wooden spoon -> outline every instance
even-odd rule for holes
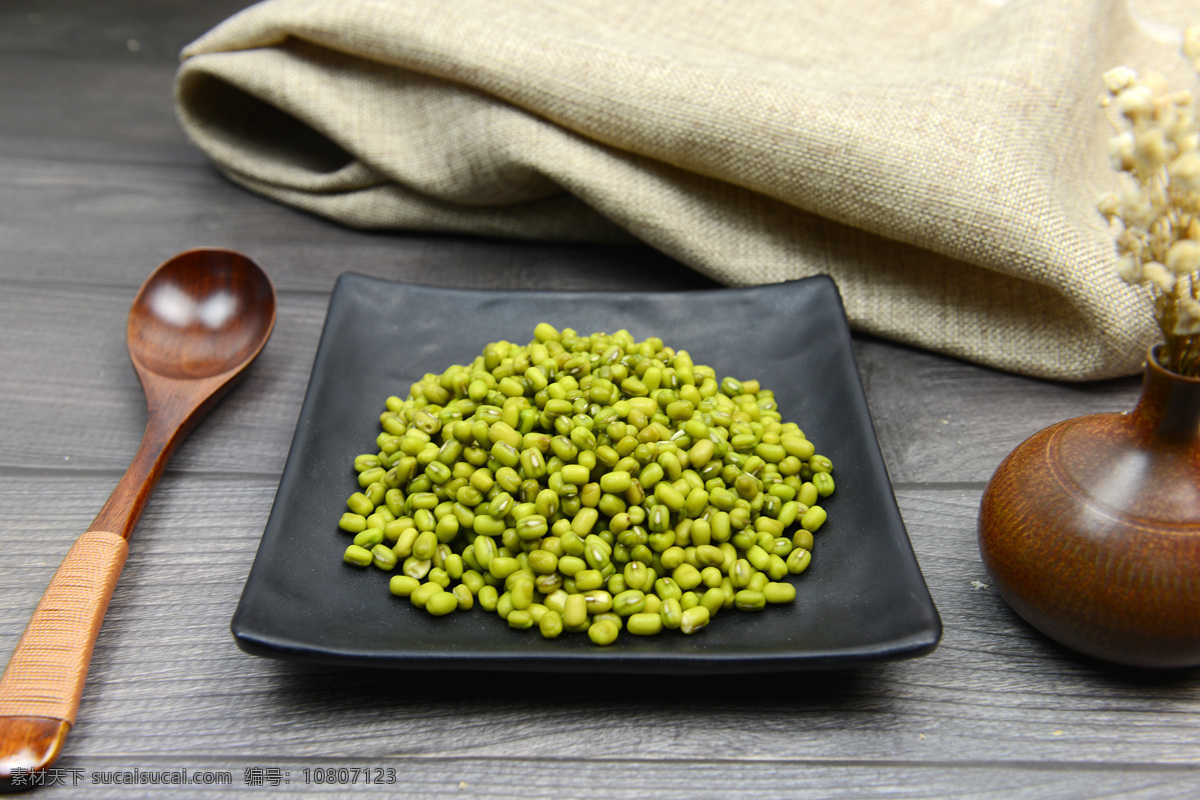
[[[72,546],[44,594],[0,681],[0,781],[47,767],[54,762],[75,719],[95,639],[128,551],[127,542],[171,454],[262,350],[272,331],[276,313],[275,291],[268,277],[250,258],[229,249],[195,249],[182,252],[161,265],[138,291],[126,328],[130,358],[146,393],[148,412],[145,434],[129,468],[90,527]]]

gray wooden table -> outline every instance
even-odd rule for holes
[[[371,796],[480,798],[1055,797],[1200,797],[1200,672],[1153,674],[1108,666],[1067,652],[1020,622],[990,587],[975,544],[975,516],[984,484],[1003,456],[1028,435],[1054,421],[1092,411],[1128,409],[1138,394],[1137,379],[1068,386],[1007,375],[875,339],[855,338],[856,357],[903,517],[945,627],[940,647],[927,657],[850,671],[738,679],[597,678],[362,672],[256,658],[238,651],[228,629],[277,488],[336,274],[346,269],[420,284],[490,288],[680,288],[706,285],[703,279],[646,250],[557,246],[351,231],[263,200],[227,183],[185,140],[172,116],[171,87],[178,49],[247,2],[235,0],[7,0],[0,8],[0,660],[6,660],[61,556],[92,519],[134,453],[145,418],[142,394],[123,345],[126,315],[138,285],[162,260],[190,246],[217,245],[242,249],[264,264],[280,292],[275,336],[247,379],[184,444],[147,509],[98,642],[79,717],[46,797]],[[180,770],[230,784],[163,788],[111,785],[114,780]],[[395,770],[397,785],[349,784],[350,768]],[[313,769],[348,768],[320,784]]]

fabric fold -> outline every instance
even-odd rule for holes
[[[1103,71],[1119,64],[1161,72],[1177,87],[1193,88],[1197,77],[1179,53],[1183,26],[1200,21],[1200,3],[918,1],[900,4],[876,0],[772,0],[647,2],[643,0],[267,0],[228,20],[185,49],[175,92],[184,131],[231,179],[268,197],[353,226],[577,241],[641,240],[728,285],[760,285],[819,273],[834,276],[855,329],[1006,370],[1055,379],[1093,379],[1136,373],[1154,332],[1148,299],[1115,276],[1113,239],[1093,205],[1097,194],[1121,185],[1106,156],[1112,126],[1098,105]]]

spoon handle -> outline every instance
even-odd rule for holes
[[[129,549],[124,536],[93,529],[81,535],[64,558],[35,611],[0,680],[0,779],[11,779],[15,771],[44,769],[57,758],[69,728],[74,724],[93,648]]]

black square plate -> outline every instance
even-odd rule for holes
[[[231,627],[239,647],[254,654],[334,664],[417,669],[464,669],[670,673],[741,673],[841,667],[922,655],[935,649],[942,626],[914,556],[878,446],[851,349],[850,334],[835,283],[824,276],[762,287],[673,292],[575,292],[455,290],[400,284],[347,273],[340,277],[333,293],[309,385],[273,508]],[[726,377],[755,378],[774,391],[784,419],[797,422],[821,452],[834,462],[837,490],[826,504],[830,519],[817,534],[811,567],[796,579],[797,601],[758,612],[724,611],[705,629],[690,637],[673,630],[646,639],[623,633],[612,647],[596,647],[582,634],[545,640],[534,631],[513,631],[498,617],[478,609],[438,619],[389,594],[384,572],[347,565],[340,559],[348,538],[335,527],[347,497],[358,488],[351,466],[355,455],[373,450],[385,397],[405,393],[423,374],[470,362],[492,340],[528,343],[539,320],[589,333],[627,328],[637,340],[655,335]]]

